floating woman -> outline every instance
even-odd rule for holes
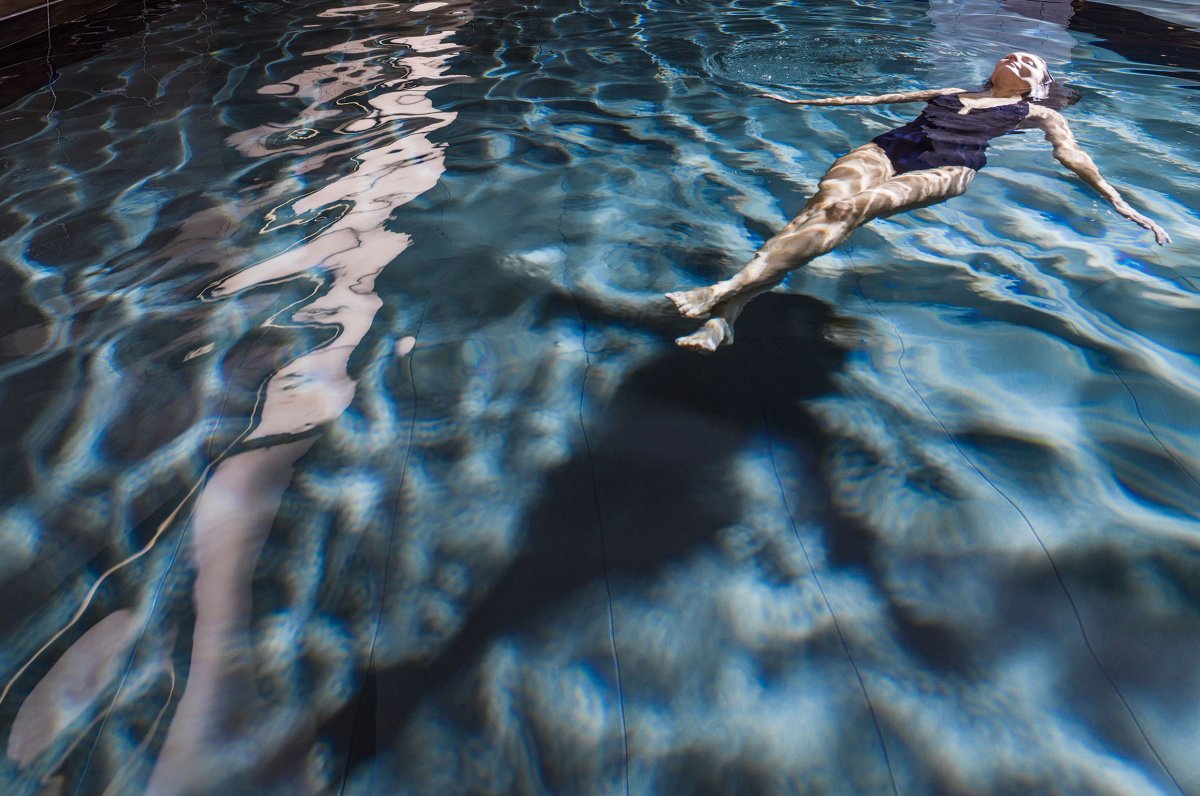
[[[867,96],[855,96],[808,100],[787,99],[770,93],[757,95],[796,105],[864,105],[928,101],[918,119],[881,135],[835,161],[800,214],[760,248],[752,260],[735,276],[707,287],[666,294],[682,316],[708,320],[698,331],[675,341],[684,348],[708,353],[734,341],[732,325],[748,300],[776,286],[790,272],[843,243],[856,228],[874,219],[935,204],[964,193],[985,161],[984,153],[991,138],[1022,128],[1040,128],[1053,147],[1053,156],[1101,194],[1120,214],[1152,232],[1160,246],[1171,241],[1169,235],[1154,222],[1134,210],[1103,177],[1090,157],[1079,148],[1063,116],[1050,105],[1066,105],[1063,92],[1057,88],[1045,62],[1036,55],[1016,51],[998,61],[989,81],[978,91],[950,88]]]

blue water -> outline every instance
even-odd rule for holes
[[[353,4],[270,2],[122,4],[0,53],[1,452],[0,515],[0,789],[5,793],[1040,793],[1095,794],[1200,793],[1200,335],[1200,20],[1179,0],[1124,4],[896,0],[885,3],[565,0],[539,9],[510,0]],[[673,316],[660,294],[730,275],[798,211],[834,157],[917,114],[918,105],[799,109],[752,96],[765,89],[799,97],[977,84],[1010,49],[1038,51],[1082,98],[1066,116],[1104,174],[1175,238],[1161,249],[1056,162],[1035,132],[1000,139],[965,197],[872,224],[746,309],[733,346],[706,358],[672,345],[696,324]]]

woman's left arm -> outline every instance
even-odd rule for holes
[[[1156,223],[1136,211],[1123,199],[1115,188],[1105,180],[1089,155],[1079,147],[1064,117],[1058,111],[1031,104],[1029,118],[1041,130],[1053,147],[1053,154],[1056,159],[1086,182],[1111,203],[1118,213],[1153,233],[1159,246],[1171,242],[1171,236]]]

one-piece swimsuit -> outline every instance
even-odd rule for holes
[[[991,139],[1014,131],[1029,114],[1029,106],[1026,101],[975,109],[962,113],[963,103],[957,95],[947,93],[930,100],[919,117],[905,125],[876,137],[873,141],[885,151],[897,174],[943,166],[965,166],[978,170],[986,164],[985,151]]]

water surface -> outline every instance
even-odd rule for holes
[[[538,9],[511,2],[320,3],[119,5],[25,50],[0,76],[3,264],[0,615],[5,792],[1005,793],[1200,793],[1200,686],[1193,663],[1200,651],[1200,405],[1198,263],[1200,35],[1172,4],[977,3],[571,2]],[[834,157],[916,114],[915,105],[802,110],[751,96],[765,88],[805,97],[980,81],[995,57],[1017,47],[1044,53],[1058,77],[1084,94],[1068,119],[1104,173],[1176,239],[1161,250],[1055,162],[1035,133],[1001,139],[966,197],[871,225],[745,311],[734,347],[704,358],[671,345],[691,324],[671,316],[660,293],[729,275],[796,212]]]

